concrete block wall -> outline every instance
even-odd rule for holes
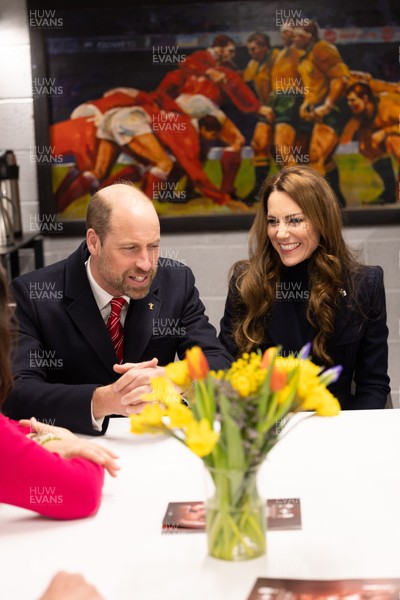
[[[31,67],[30,63],[30,51],[28,21],[25,0],[2,0],[0,12],[0,152],[10,149],[14,150],[20,170],[20,194],[23,205],[23,228],[25,232],[29,231],[29,222],[30,214],[38,210],[38,193],[37,188],[36,165],[31,160],[31,150],[35,146]]]
[[[36,166],[31,160],[31,150],[35,144],[34,137],[32,87],[28,23],[25,0],[2,0],[0,27],[0,153],[9,148],[15,151],[20,169],[20,191],[22,203],[24,232],[29,232],[31,215],[39,214]],[[181,260],[190,266],[194,272],[199,290],[211,322],[218,328],[223,311],[227,288],[229,267],[237,260],[247,256],[247,232],[228,232],[224,233],[176,234],[164,235],[162,241],[162,255]],[[392,394],[394,405],[400,408],[400,226],[346,228],[345,237],[349,244],[360,250],[363,260],[368,264],[379,264],[384,268],[387,299],[389,335],[389,373],[391,377]],[[80,239],[59,237],[45,240],[45,263],[49,264],[62,259],[77,247]],[[26,251],[21,261],[22,271],[33,270],[33,260],[30,252]]]

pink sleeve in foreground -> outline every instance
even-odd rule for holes
[[[83,458],[63,459],[57,454],[52,453],[26,437],[30,428],[22,428],[18,423],[10,421],[0,414],[0,469],[2,476],[0,480],[0,503],[5,503],[28,509],[45,516],[60,519],[72,519],[88,517],[96,513],[99,507],[104,476],[104,468]]]

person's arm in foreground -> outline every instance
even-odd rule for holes
[[[91,442],[79,439],[71,433],[65,434],[62,429],[54,428],[54,436],[65,439],[54,439],[46,442],[43,438],[39,440],[43,445],[28,437],[30,431],[35,432],[37,427],[41,435],[50,437],[49,426],[38,423],[35,419],[21,422],[26,427],[23,431],[18,424],[9,421],[0,415],[0,459],[2,476],[0,484],[0,502],[14,505],[31,510],[48,517],[63,519],[83,518],[95,514],[99,507],[104,476],[104,467],[114,476],[118,468],[114,461],[115,456],[109,451]]]

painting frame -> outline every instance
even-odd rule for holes
[[[191,215],[160,217],[161,231],[166,233],[249,230],[254,218],[254,213],[223,214],[189,216]],[[343,209],[344,226],[363,226],[391,225],[400,223],[400,202],[395,204],[382,206],[349,207]],[[32,63],[32,80],[49,80],[51,75],[49,68],[49,57],[46,43],[47,27],[29,26]],[[47,94],[33,94],[36,147],[50,147],[51,99]],[[52,164],[37,163],[40,212],[54,220],[58,219],[52,186]],[[50,234],[55,233],[67,236],[82,236],[85,231],[85,219],[62,219],[62,227],[42,232]],[[67,11],[76,11],[71,2],[67,3],[63,0],[57,0],[53,4],[56,18],[63,19]],[[158,7],[181,6],[183,10],[189,10],[191,3],[186,0],[167,1],[163,0],[154,0],[153,8]],[[97,8],[101,11],[109,8],[111,2],[103,0],[89,0],[84,9]],[[27,0],[28,19],[31,20],[32,11],[45,10],[41,2],[36,0]],[[222,8],[226,5],[234,3],[236,0],[222,0],[212,3],[208,0],[202,0],[198,5],[218,5]],[[313,0],[308,0],[307,3],[296,0],[292,0],[287,3],[288,7],[309,7]],[[118,0],[112,5],[123,9],[130,3]],[[398,16],[394,5],[391,14],[395,20]],[[271,6],[279,6],[278,2],[271,2]],[[148,6],[144,1],[136,4]],[[392,23],[388,23],[387,27],[393,27]],[[397,26],[396,36],[400,30]]]

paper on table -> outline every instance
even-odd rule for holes
[[[169,503],[162,524],[162,533],[204,532],[205,528],[205,510],[203,502],[187,501],[189,502],[173,502]],[[299,498],[289,498],[281,499],[268,499],[266,503],[269,530],[278,530],[301,529],[301,510]]]
[[[284,579],[258,578],[247,600],[354,600],[398,600],[400,590],[400,579],[364,579],[330,580],[306,580]]]

